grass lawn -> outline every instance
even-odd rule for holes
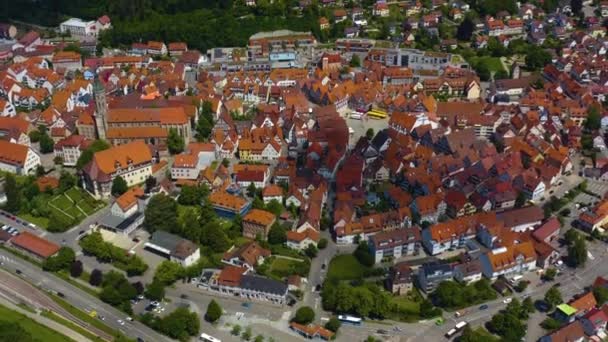
[[[65,342],[74,341],[67,337],[45,326],[38,323],[22,314],[0,305],[0,317],[4,320],[20,326],[32,335],[36,340],[48,342]]]
[[[39,227],[46,229],[48,227],[49,223],[49,219],[45,217],[37,217],[33,216],[30,214],[20,214],[19,217],[20,217],[28,222],[32,223]]]
[[[358,260],[354,256],[349,254],[339,255],[335,257],[330,261],[327,276],[328,279],[341,280],[347,280],[358,279],[363,277],[367,267],[360,264]]]
[[[490,71],[497,72],[504,69],[499,57],[484,56],[482,57],[471,57],[469,61],[471,65],[475,65],[478,63],[482,63],[486,65]]]
[[[54,321],[72,330],[93,341],[104,341],[103,339],[95,335],[89,331],[49,311],[42,311],[41,315]]]

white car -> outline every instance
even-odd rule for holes
[[[122,326],[126,325],[125,324],[125,322],[124,321],[119,319],[118,321],[117,319],[118,324],[120,324]]]
[[[133,320],[133,318],[129,316],[125,318],[127,319],[125,320],[132,322]]]
[[[505,298],[503,301],[504,304],[508,304],[512,302],[512,298],[510,296],[509,298]]]

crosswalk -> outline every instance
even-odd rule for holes
[[[0,255],[0,262],[3,263],[14,263],[14,260],[6,256],[2,255]]]

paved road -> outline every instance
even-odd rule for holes
[[[0,256],[11,259],[10,263],[5,262],[2,266],[4,269],[14,273],[18,268],[22,273],[22,277],[31,283],[44,290],[64,293],[65,297],[64,300],[76,307],[82,310],[92,309],[96,310],[98,314],[105,317],[105,324],[114,329],[122,331],[126,335],[133,338],[140,337],[147,341],[171,341],[171,339],[157,333],[151,329],[138,322],[130,322],[123,326],[117,323],[117,320],[124,320],[127,315],[85,292],[75,287],[50,273],[43,272],[36,266],[15,257],[5,250],[0,250]]]

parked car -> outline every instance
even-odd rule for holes
[[[480,306],[479,309],[480,310],[484,310],[488,309],[488,305],[484,304]]]

